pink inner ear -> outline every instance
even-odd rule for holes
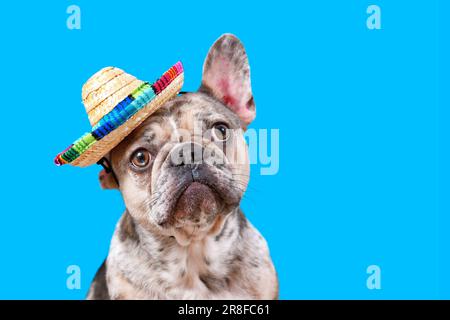
[[[245,84],[238,84],[238,80],[233,72],[229,61],[224,57],[220,55],[210,67],[208,74],[203,79],[213,91],[213,92],[223,103],[231,108],[235,112],[239,114],[239,110],[246,106],[241,104],[240,99],[245,92],[244,88]]]
[[[212,91],[213,95],[220,100],[239,116],[244,123],[249,124],[253,119],[255,114],[253,102],[249,103],[252,99],[251,87],[249,78],[244,75],[244,70],[235,70],[238,68],[230,63],[229,59],[222,55],[217,55],[211,63],[203,76],[203,83],[207,85]]]
[[[219,83],[219,87],[221,92],[223,96],[223,103],[229,106],[233,107],[234,110],[236,107],[237,102],[235,98],[232,96],[231,95],[229,91],[229,83],[227,79],[226,78],[222,78]]]

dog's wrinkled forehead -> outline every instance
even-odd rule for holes
[[[231,129],[240,129],[241,122],[238,116],[220,102],[206,94],[197,92],[180,95],[167,103],[160,109],[143,123],[140,127],[135,130],[125,139],[124,143],[127,144],[138,139],[142,139],[154,145],[160,145],[172,138],[173,139],[177,130],[193,131],[196,125],[197,133],[201,133],[201,130],[207,130],[210,125],[217,122],[226,122]]]
[[[241,124],[237,115],[224,105],[222,103],[206,94],[198,92],[193,93],[189,93],[179,96],[170,102],[159,112],[168,114],[171,118],[175,120],[180,128],[188,129],[194,121],[201,122],[221,121],[220,120],[226,121],[230,128],[239,128]]]

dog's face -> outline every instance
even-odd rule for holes
[[[156,228],[164,234],[174,236],[180,244],[185,245],[194,239],[202,238],[207,234],[219,232],[227,214],[237,207],[246,189],[249,177],[249,164],[246,143],[242,134],[255,115],[255,108],[251,90],[248,60],[244,48],[238,39],[231,35],[224,35],[216,41],[209,52],[204,65],[202,84],[198,92],[184,94],[176,97],[167,103],[135,130],[110,153],[109,158],[119,183],[119,187],[129,212],[142,225]],[[103,176],[103,186],[111,187],[112,177]]]

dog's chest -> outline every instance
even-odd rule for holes
[[[232,270],[227,262],[230,249],[225,243],[220,245],[206,241],[200,241],[185,247],[176,246],[167,248],[161,251],[153,250],[151,255],[146,255],[139,247],[125,248],[124,243],[118,244],[109,257],[111,267],[108,271],[108,286],[112,298],[127,299],[226,299],[239,297],[248,298],[245,292],[236,285],[236,277],[237,273]]]
[[[210,295],[211,284],[207,282],[212,278],[219,279],[223,277],[227,274],[228,268],[217,260],[216,254],[207,248],[204,243],[195,243],[185,248],[178,248],[174,249],[168,261],[167,276],[166,280],[169,285],[169,287],[181,289],[186,292],[192,291],[197,294],[201,293],[206,295]]]

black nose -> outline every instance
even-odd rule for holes
[[[200,144],[192,142],[187,142],[179,145],[173,149],[170,155],[170,162],[171,166],[180,166],[194,164],[200,164],[203,160],[203,153],[204,149]]]

